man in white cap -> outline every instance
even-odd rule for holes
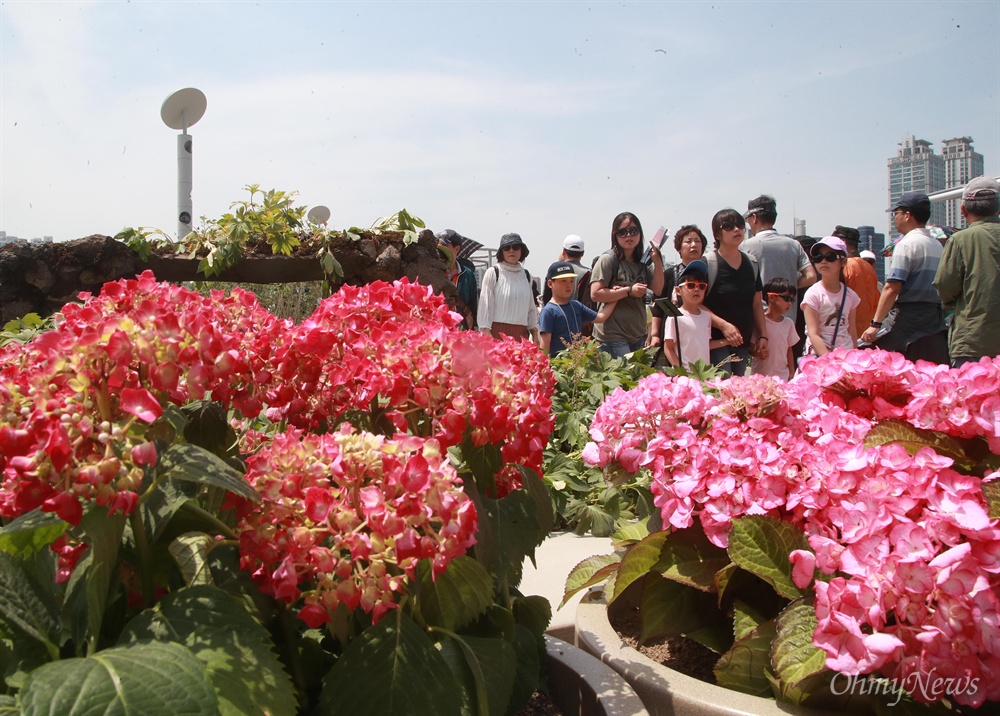
[[[876,269],[876,265],[877,257],[875,253],[868,249],[860,251],[859,257],[870,264],[873,269]],[[879,293],[881,293],[883,287],[881,282],[877,282],[877,288]]]
[[[1000,181],[984,176],[971,180],[962,193],[961,212],[970,226],[956,233],[947,242],[933,282],[944,304],[955,308],[949,336],[949,350],[953,367],[978,360],[982,357],[997,357],[1000,353],[1000,239]]]
[[[585,284],[589,298],[589,270],[581,262],[585,249],[584,241],[579,235],[571,234],[564,239],[562,250],[559,257],[559,261],[568,262],[572,265],[577,278],[574,284],[574,297],[578,298],[577,294],[582,278],[587,277]],[[550,301],[552,296],[550,288],[546,285],[542,294],[543,306]],[[584,304],[591,308],[591,304],[589,301]]]

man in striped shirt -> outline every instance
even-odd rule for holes
[[[943,251],[941,244],[925,228],[931,212],[931,204],[926,194],[919,192],[906,192],[887,210],[892,212],[896,229],[905,236],[893,247],[891,265],[873,318],[860,340],[882,349],[899,352],[912,361],[921,359],[941,364],[949,363],[947,336],[942,302],[933,282]],[[877,337],[880,328],[891,316],[892,322],[891,329],[883,336]]]

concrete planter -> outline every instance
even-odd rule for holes
[[[784,704],[719,687],[688,676],[655,662],[624,643],[609,621],[607,605],[599,588],[595,588],[585,595],[577,609],[576,627],[578,645],[612,668],[632,686],[652,716],[787,716],[792,713],[801,716],[819,716],[827,713]],[[612,609],[619,604],[617,599]]]
[[[629,684],[618,674],[599,660],[582,650],[560,639],[545,635],[550,696],[566,716],[649,716],[642,701]]]

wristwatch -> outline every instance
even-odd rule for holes
[[[872,320],[870,322],[870,327],[878,328],[882,328],[883,322],[879,322]]]

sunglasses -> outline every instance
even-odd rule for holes
[[[737,229],[743,230],[744,227],[736,223],[737,222],[728,221],[721,224],[720,228],[724,231],[729,231],[739,228]]]
[[[690,281],[679,284],[684,287],[690,290],[706,290],[709,285],[705,282],[697,282]]]
[[[775,293],[771,293],[770,296],[784,300],[786,302],[792,302],[797,297],[790,295]]]
[[[625,238],[631,236],[636,236],[640,234],[640,230],[638,226],[633,226],[626,229],[620,229],[616,231],[616,236],[619,238]]]
[[[823,253],[821,254],[814,254],[813,259],[815,263],[826,262],[834,262],[840,260],[841,256],[835,253]]]

